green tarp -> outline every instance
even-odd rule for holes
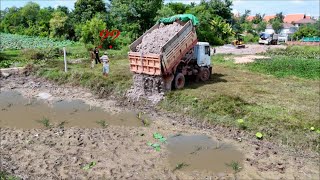
[[[178,19],[184,22],[186,22],[190,20],[192,21],[193,26],[197,26],[199,23],[199,21],[194,15],[190,14],[178,14],[180,15],[176,15],[166,18],[161,18],[159,21],[159,23],[170,24],[177,20]]]

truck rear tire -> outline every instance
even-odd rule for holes
[[[178,73],[175,77],[173,83],[175,84],[173,84],[175,89],[182,89],[184,87],[185,83],[185,78],[183,74],[182,73]]]

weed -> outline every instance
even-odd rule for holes
[[[16,176],[11,175],[8,173],[4,171],[0,170],[0,180],[20,180],[20,178],[18,177],[14,177]]]
[[[244,130],[248,128],[247,127],[244,120],[242,119],[238,119],[237,122],[239,128]]]
[[[51,127],[50,120],[48,118],[44,117],[40,120],[37,120],[37,122],[41,124],[46,128],[50,128]]]
[[[146,128],[147,127],[150,126],[150,121],[149,120],[145,118],[146,119],[142,119],[142,122]]]
[[[69,123],[66,121],[61,121],[57,126],[57,127],[62,128],[64,128],[65,124]]]
[[[240,171],[242,168],[239,163],[240,162],[234,161],[233,161],[230,163],[225,165],[231,167],[235,174],[239,172],[240,172]]]
[[[102,120],[95,122],[100,125],[102,128],[106,128],[108,125],[106,121],[105,120]]]
[[[174,171],[182,169],[183,167],[190,166],[188,164],[181,162],[183,163],[178,163],[176,166],[173,170]]]
[[[94,162],[91,162],[83,167],[82,169],[84,170],[88,170],[92,168],[96,165],[96,162],[92,161]]]

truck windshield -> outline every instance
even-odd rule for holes
[[[260,38],[265,38],[265,39],[270,37],[270,34],[262,33],[260,36]]]

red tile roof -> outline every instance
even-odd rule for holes
[[[305,14],[289,14],[285,16],[284,21],[286,23],[290,23],[298,21],[305,18],[308,19],[312,19],[310,18],[312,17],[308,16],[305,17]]]
[[[247,19],[248,21],[252,21],[253,20],[255,16],[248,16]]]
[[[266,17],[265,15],[263,19],[268,22],[269,20],[275,18],[277,16],[275,15],[266,15]]]

